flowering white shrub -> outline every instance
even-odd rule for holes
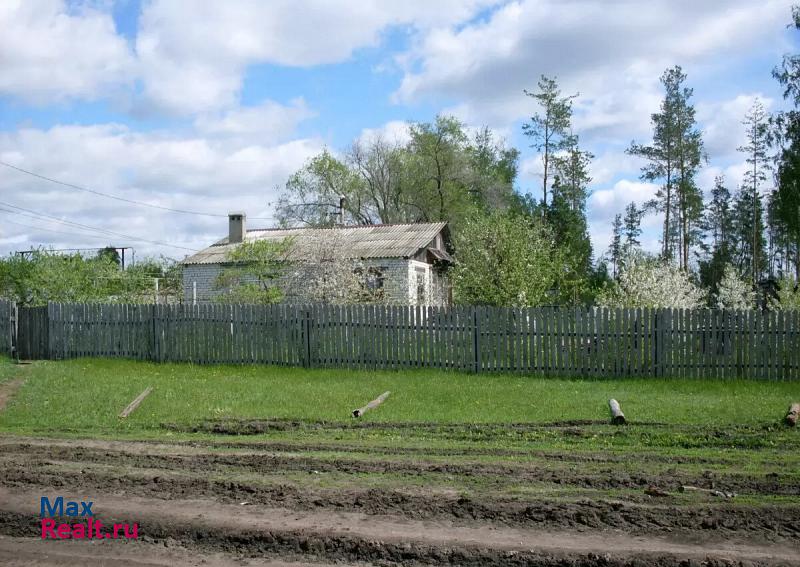
[[[360,260],[342,257],[340,252],[342,248],[340,238],[334,230],[329,233],[304,240],[302,247],[297,246],[283,283],[287,295],[298,301],[313,303],[348,304],[371,302],[378,302],[382,299],[379,294],[370,290],[367,284],[368,270]]]
[[[650,257],[639,251],[633,251],[622,259],[619,279],[598,295],[598,304],[603,306],[618,307],[683,308],[687,309],[703,307],[706,299],[704,290],[692,282],[687,273],[676,266]]]
[[[719,309],[750,309],[754,308],[756,299],[756,294],[749,283],[741,279],[733,266],[729,264],[725,267],[722,279],[719,284],[714,306]]]
[[[772,306],[775,308],[789,310],[800,310],[800,288],[797,281],[789,277],[785,277],[780,280],[779,284],[778,301]]]

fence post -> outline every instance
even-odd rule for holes
[[[151,317],[151,336],[150,351],[149,356],[150,360],[156,362],[159,360],[158,353],[157,326],[156,320],[157,312],[157,305],[153,303],[150,307]]]
[[[474,364],[474,372],[479,374],[482,365],[480,347],[480,320],[478,314],[478,307],[471,307],[473,318],[473,342]]]
[[[311,339],[310,335],[311,331],[311,311],[310,307],[306,306],[303,308],[302,327],[303,343],[304,355],[303,366],[307,368],[312,367],[311,354]]]
[[[656,308],[653,321],[654,327],[653,334],[654,338],[653,342],[654,376],[659,377],[663,377],[664,374],[663,369],[663,335],[664,331],[663,308]]]

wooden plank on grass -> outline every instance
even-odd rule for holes
[[[627,422],[624,415],[617,400],[611,398],[608,403],[612,417],[612,424],[617,425],[623,425]]]
[[[154,389],[149,385],[145,390],[130,403],[119,415],[120,418],[127,418],[142,402],[151,392]]]
[[[353,417],[362,417],[364,413],[379,406],[390,394],[390,391],[386,391],[377,398],[373,400],[364,406],[360,408],[353,410],[352,413]]]

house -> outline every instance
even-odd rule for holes
[[[338,258],[352,261],[353,270],[365,271],[364,284],[375,291],[380,300],[386,303],[441,306],[450,304],[450,289],[445,271],[453,261],[448,253],[449,233],[446,222],[403,224],[342,226],[327,228],[247,229],[245,213],[230,213],[228,236],[183,261],[183,275],[184,297],[187,302],[210,302],[220,292],[216,284],[218,274],[228,262],[228,254],[239,242],[263,239],[281,241],[287,238],[291,239],[290,262],[309,264],[308,258],[313,258],[310,250],[321,243],[331,247],[332,252]],[[302,281],[287,279],[282,284],[286,302],[304,303],[310,301],[304,295]]]

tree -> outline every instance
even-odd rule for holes
[[[705,301],[705,292],[691,281],[688,274],[678,267],[666,261],[650,257],[639,251],[634,251],[623,258],[618,279],[609,285],[598,297],[598,304],[610,307],[624,307],[675,308],[692,309],[702,307]]]
[[[474,195],[470,193],[469,181],[470,177],[469,167],[468,138],[462,123],[452,117],[438,116],[434,123],[414,123],[409,130],[411,138],[406,152],[410,186],[413,190],[413,197],[408,201],[421,215],[419,220],[428,221],[446,220],[456,225],[470,213],[475,201]]]
[[[409,125],[410,138],[406,143],[388,142],[380,137],[356,141],[339,158],[326,151],[313,158],[288,180],[277,207],[278,220],[285,225],[331,226],[338,221],[340,199],[344,197],[343,220],[345,224],[376,224],[448,221],[452,232],[457,231],[461,222],[476,210],[508,207],[513,197],[513,185],[517,172],[518,152],[496,139],[487,127],[471,138],[463,124],[453,117],[438,116],[433,123],[414,123]]]
[[[737,149],[746,154],[746,162],[749,166],[744,175],[744,190],[750,193],[749,200],[752,206],[751,212],[752,216],[750,225],[752,230],[750,251],[752,251],[750,273],[753,282],[758,282],[763,271],[763,224],[760,188],[767,178],[766,171],[770,169],[767,157],[769,129],[768,116],[760,101],[756,100],[743,121],[746,128],[747,143]]]
[[[12,255],[0,261],[0,298],[10,299],[22,306],[41,306],[50,301],[83,303],[102,302],[133,303],[147,303],[153,301],[154,277],[161,277],[170,295],[178,296],[180,277],[180,266],[172,260],[145,259],[123,270],[111,254],[100,254],[88,258],[77,254],[64,254],[42,249],[27,255]],[[158,276],[147,272],[148,267],[158,271]]]
[[[692,89],[683,86],[686,76],[679,65],[665,71],[660,80],[666,92],[659,112],[652,115],[653,131],[653,143],[648,146],[632,143],[627,152],[645,159],[648,163],[642,167],[641,178],[648,181],[665,180],[654,199],[648,207],[664,214],[661,255],[664,260],[673,258],[677,248],[679,263],[684,270],[688,270],[689,249],[696,239],[693,229],[700,219],[702,212],[702,197],[694,181],[694,177],[703,158],[701,134],[696,127],[695,112],[689,101],[693,93]]]
[[[764,245],[763,203],[760,194],[752,191],[752,187],[743,184],[734,197],[734,203],[732,215],[732,259],[740,274],[746,274],[751,283],[757,283],[766,267],[766,256]]]
[[[715,307],[718,309],[752,309],[755,305],[756,299],[756,295],[751,284],[741,279],[737,271],[732,265],[728,264],[724,269],[723,276],[719,282],[718,289],[715,294]]]
[[[615,216],[612,225],[612,238],[609,250],[609,254],[612,265],[612,276],[616,279],[618,270],[623,253],[622,238],[623,230],[622,215],[618,213]]]
[[[784,54],[781,65],[773,69],[773,75],[784,88],[783,98],[793,103],[794,109],[775,115],[772,121],[774,128],[774,142],[779,148],[777,178],[777,187],[770,204],[775,224],[779,224],[784,240],[786,263],[793,257],[795,280],[800,281],[800,110],[800,54]],[[792,6],[792,27],[800,30],[800,6]]]
[[[119,253],[117,249],[111,246],[107,246],[97,252],[97,258],[106,258],[118,265],[121,266],[121,259]]]
[[[227,253],[228,265],[219,272],[216,282],[216,289],[222,292],[217,296],[217,300],[224,303],[245,303],[266,304],[277,303],[285,296],[278,279],[285,273],[293,240],[287,239],[278,242],[262,239],[242,242]]]
[[[785,277],[780,280],[779,284],[778,299],[777,304],[772,306],[780,309],[789,310],[800,310],[800,286],[798,286],[798,281],[788,277]]]
[[[530,219],[506,212],[473,215],[465,224],[462,231],[455,237],[455,265],[451,273],[454,297],[458,303],[484,305],[524,307],[552,303],[561,274],[562,259],[548,226],[540,219]]]
[[[485,210],[494,209],[503,209],[508,207],[513,194],[513,185],[518,173],[519,151],[515,148],[508,148],[502,139],[498,140],[490,129],[484,125],[474,136],[473,142],[466,150],[469,157],[471,172],[470,180],[468,184],[470,193],[478,200],[478,204]]]
[[[534,141],[531,147],[541,154],[543,169],[543,181],[542,185],[543,203],[547,206],[547,197],[549,177],[553,156],[559,152],[568,149],[573,143],[570,139],[569,133],[572,111],[572,100],[579,95],[562,96],[556,80],[542,75],[538,82],[539,92],[523,91],[528,96],[535,99],[541,108],[541,113],[534,114],[528,123],[523,124],[523,133]]]
[[[699,265],[700,280],[702,285],[711,290],[711,294],[716,294],[718,285],[722,278],[726,267],[732,261],[733,243],[733,224],[732,213],[730,205],[731,195],[725,184],[724,176],[717,176],[711,192],[711,200],[706,208],[703,225],[704,230],[711,241],[710,247],[704,244],[703,248],[707,255],[706,259],[702,260]]]
[[[337,231],[330,231],[330,234],[322,234],[304,239],[303,247],[295,253],[281,280],[284,293],[296,301],[308,303],[340,304],[377,303],[383,301],[382,288],[371,285],[373,278],[383,277],[373,269],[366,266],[360,260],[343,257],[340,252],[343,248],[341,236]]]
[[[557,154],[552,157],[553,168],[559,178],[559,183],[557,187],[554,185],[552,193],[554,199],[558,194],[565,200],[574,211],[580,211],[585,215],[586,201],[589,195],[588,185],[592,180],[589,171],[591,161],[595,156],[590,152],[581,150],[579,146],[579,139],[577,135],[569,135],[564,140],[565,149],[563,154]]]
[[[638,208],[634,201],[626,205],[624,221],[624,228],[625,242],[624,247],[627,252],[640,247],[640,243],[639,238],[642,232],[641,227],[641,222],[644,211]]]
[[[346,164],[336,158],[326,149],[320,154],[312,158],[298,171],[290,177],[276,207],[276,214],[280,224],[285,225],[300,224],[314,226],[332,226],[336,220],[334,215],[338,210],[341,198],[345,197],[346,211],[346,221],[363,224],[381,220],[373,212],[362,206],[363,199],[359,196],[360,188],[357,177]]]

